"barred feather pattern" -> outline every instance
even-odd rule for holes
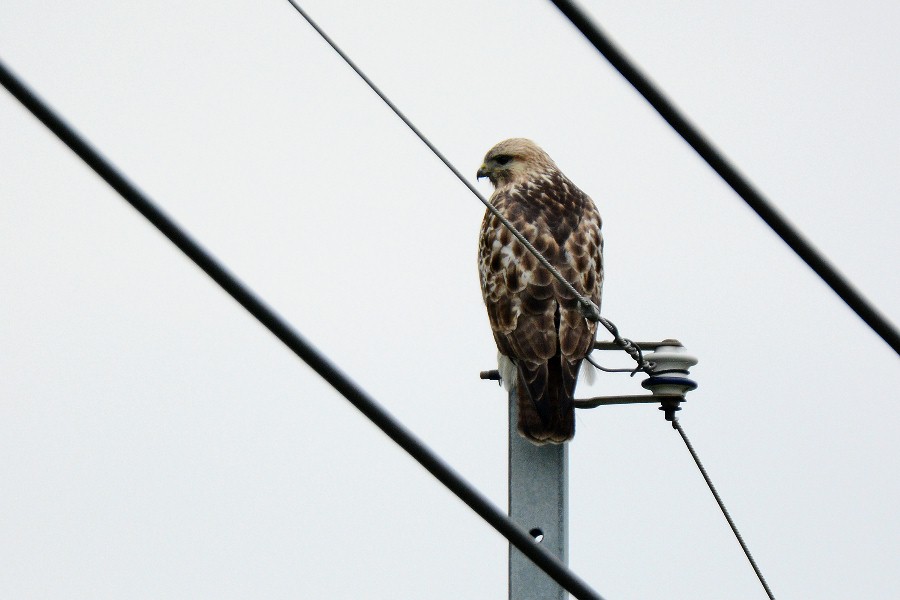
[[[565,442],[574,436],[574,392],[582,360],[590,352],[598,325],[589,321],[580,313],[577,301],[490,212],[486,212],[481,228],[478,257],[482,293],[499,354],[516,366],[516,380],[504,382],[515,389],[519,414],[518,429],[521,435],[537,444]],[[600,305],[603,278],[601,218],[592,200],[571,182],[536,145],[539,160],[513,155],[521,164],[515,169],[491,171],[490,158],[497,148],[512,141],[523,142],[528,140],[507,140],[490,151],[480,173],[490,176],[496,187],[490,201],[579,292]]]

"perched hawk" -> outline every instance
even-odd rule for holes
[[[519,415],[517,427],[522,436],[537,444],[566,442],[574,436],[574,393],[580,365],[593,346],[597,324],[587,320],[579,310],[577,301],[504,226],[489,210],[482,223],[479,247],[479,268],[482,293],[498,350],[499,369],[506,388],[515,390]],[[488,151],[476,177],[488,177],[495,189],[489,201],[583,295],[600,305],[602,278],[602,253],[601,218],[592,200],[569,180],[543,150],[529,139],[513,138],[499,143]]]

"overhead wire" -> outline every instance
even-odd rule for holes
[[[578,298],[583,313],[586,318],[601,323],[614,337],[614,342],[631,356],[637,364],[636,369],[609,369],[601,366],[588,355],[585,359],[593,366],[606,372],[629,372],[633,375],[640,371],[654,376],[662,373],[654,373],[651,363],[645,360],[639,346],[626,338],[621,337],[616,326],[599,314],[599,307],[576,290],[549,262],[474,186],[424,134],[405,115],[306,12],[293,0],[287,0],[292,6],[307,22],[406,125],[485,206],[564,287]],[[767,593],[773,599],[770,589],[731,517],[677,419],[673,419],[673,426],[678,430],[727,520],[735,536]]]
[[[515,523],[461,476],[298,333],[181,228],[22,82],[0,61],[0,83],[24,106],[129,203],[256,319],[422,466],[540,568],[576,598],[591,600],[603,600],[601,596],[556,557],[535,542],[531,535]]]
[[[406,116],[301,7],[293,0],[287,0],[293,7],[308,23],[407,126],[500,221],[551,274],[571,293],[577,297],[585,317],[601,323],[614,337],[614,341],[632,357],[638,365],[636,369],[608,369],[601,366],[588,356],[587,361],[598,369],[610,372],[629,372],[633,375],[640,370],[653,375],[652,367],[644,358],[640,348],[631,341],[621,337],[616,326],[601,316],[596,305],[577,291],[547,260],[461,173],[446,157]],[[680,433],[720,507],[757,576],[771,599],[771,592],[763,576],[741,536],[694,450],[676,419],[672,424]]]
[[[582,307],[585,317],[601,323],[614,337],[614,342],[628,353],[637,362],[637,369],[609,369],[601,366],[588,355],[586,360],[598,369],[609,372],[629,372],[633,375],[639,371],[653,375],[652,365],[644,359],[643,354],[639,346],[626,338],[621,337],[616,326],[599,314],[599,307],[579,293],[547,260],[461,173],[449,160],[405,115],[306,12],[293,0],[287,0],[293,7],[307,22],[407,126],[501,222],[550,273],[571,293],[577,297]],[[678,429],[727,519],[737,539],[767,592],[771,595],[767,584],[723,503],[676,419],[672,425]]]
[[[585,317],[601,323],[614,336],[614,342],[631,356],[637,364],[636,369],[609,369],[601,366],[588,355],[585,359],[594,367],[607,372],[629,372],[633,375],[640,371],[653,375],[661,375],[653,370],[651,363],[645,360],[639,346],[626,338],[621,337],[616,326],[599,314],[599,307],[578,292],[547,260],[461,173],[449,160],[405,115],[300,6],[293,0],[287,0],[307,22],[407,126],[501,222],[550,273],[571,293],[577,297],[582,307]],[[729,514],[692,446],[683,431],[678,421],[674,418],[673,425],[680,433],[718,503],[738,541],[769,596],[774,600],[766,582]]]
[[[775,208],[674,106],[624,55],[573,1],[553,0],[555,4],[601,53],[648,101],[660,114],[776,233],[796,253],[826,282],[851,309],[896,351],[900,354],[900,335],[890,322],[841,275]],[[612,372],[629,371],[633,374],[640,370],[652,374],[650,364],[644,359],[639,347],[620,335],[616,327],[600,315],[599,307],[578,292],[455,167],[294,0],[287,0],[308,23],[447,167],[568,291],[576,295],[586,318],[599,322],[614,336],[614,342],[628,352],[639,366],[635,370],[605,369],[587,356],[588,362],[602,370]],[[673,427],[678,431],[769,598],[774,600],[773,594],[703,465],[678,420],[673,419]]]
[[[663,118],[732,188],[795,253],[827,283],[838,296],[896,352],[900,354],[900,334],[894,326],[835,269],[819,251],[812,246],[777,210],[683,114],[675,106],[625,55],[582,9],[570,0],[552,0],[554,4],[604,57],[657,111]],[[680,435],[762,586],[770,599],[774,600],[774,595],[736,525],[678,420],[671,422]]]
[[[320,36],[370,88],[432,152],[485,206],[503,225],[551,274],[566,290],[577,298],[581,312],[589,320],[600,323],[613,335],[613,341],[636,361],[638,366],[633,372],[642,371],[650,374],[650,367],[643,357],[641,350],[630,340],[621,336],[616,326],[600,314],[599,307],[575,288],[512,224],[506,217],[483,196],[480,192],[452,163],[388,97],[311,17],[295,0],[286,0]]]
[[[768,584],[731,516],[702,463],[694,448],[683,429],[678,419],[674,418],[672,421],[673,428],[677,430],[684,442],[720,509],[727,521],[734,535],[741,547],[770,600],[776,600]]]
[[[900,355],[900,331],[840,273],[830,263],[756,188],[676,107],[663,93],[613,42],[588,15],[585,11],[569,0],[551,0],[554,4],[601,54],[657,111],[660,115],[726,182],[801,259],[877,334]]]

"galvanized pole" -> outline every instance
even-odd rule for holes
[[[530,533],[535,540],[560,559],[563,563],[568,564],[568,444],[552,444],[537,446],[521,437],[516,430],[517,412],[514,393],[509,394],[509,515],[511,519]],[[541,570],[510,544],[509,551],[509,600],[565,600],[569,597],[564,589]]]

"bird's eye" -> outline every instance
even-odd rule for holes
[[[508,164],[512,159],[512,157],[508,155],[500,155],[495,159],[498,164],[502,166]]]

